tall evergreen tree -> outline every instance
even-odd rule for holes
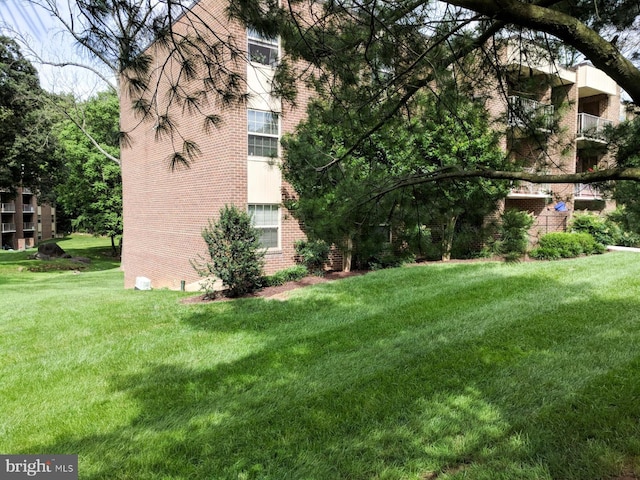
[[[437,184],[397,189],[393,186],[401,178],[458,168],[506,168],[505,154],[498,147],[496,134],[489,129],[488,119],[482,107],[451,91],[449,95],[442,95],[438,101],[429,96],[417,96],[403,114],[398,114],[333,168],[323,168],[345,153],[351,133],[348,120],[334,117],[336,109],[328,103],[314,103],[309,111],[308,119],[299,126],[295,135],[285,139],[284,174],[300,196],[288,205],[303,224],[310,237],[339,245],[348,254],[353,253],[366,263],[368,257],[377,256],[393,234],[395,254],[418,253],[424,247],[420,238],[427,226],[436,230],[442,258],[450,258],[457,221],[464,215],[481,217],[491,212],[497,201],[508,193],[508,186],[503,182],[492,182],[480,179],[442,182]],[[451,115],[449,102],[457,102],[457,116]]]

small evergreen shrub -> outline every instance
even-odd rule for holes
[[[529,243],[528,236],[528,232],[534,222],[534,218],[530,213],[523,211],[514,209],[504,210],[498,230],[501,239],[496,242],[496,252],[504,257],[506,261],[517,261],[525,255]]]
[[[303,265],[297,265],[275,272],[274,274],[264,277],[263,284],[265,286],[278,286],[290,281],[296,281],[301,279],[308,275],[308,269]]]
[[[571,258],[583,255],[599,254],[605,252],[605,247],[599,243],[588,233],[562,232],[554,232],[543,235],[539,241],[539,246],[533,249],[529,255],[533,258],[541,260],[556,260],[562,258]]]
[[[312,273],[317,274],[322,272],[328,260],[330,249],[326,242],[319,240],[299,240],[295,242],[294,246],[296,254],[296,262],[306,267],[307,271]]]
[[[252,224],[249,214],[232,205],[224,207],[220,212],[219,220],[213,225],[210,220],[208,226],[203,229],[202,236],[208,247],[210,261],[191,262],[198,274],[206,279],[203,288],[207,296],[215,295],[214,287],[215,277],[219,278],[227,289],[227,296],[236,297],[251,293],[262,287],[262,274],[264,251],[260,243],[260,232]]]

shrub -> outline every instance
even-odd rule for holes
[[[536,247],[529,252],[529,257],[539,260],[558,260],[562,258],[558,250],[554,248],[548,247]]]
[[[581,214],[575,214],[570,225],[570,230],[574,232],[582,232],[590,234],[598,244],[606,245],[613,245],[617,244],[621,235],[620,228],[611,220],[589,213],[583,213]]]
[[[417,225],[406,229],[400,229],[398,236],[398,241],[403,243],[406,247],[406,251],[413,253],[415,257],[422,258],[428,256],[427,252],[433,248],[432,237],[432,232],[430,228],[425,225]]]
[[[462,259],[476,258],[481,256],[481,252],[487,236],[487,230],[481,226],[472,224],[467,222],[459,222],[454,235],[451,250],[451,258]]]
[[[269,276],[264,277],[263,282],[263,286],[278,286],[290,281],[296,281],[301,279],[308,275],[307,267],[303,265],[296,265],[279,271]]]
[[[199,275],[206,278],[203,288],[207,296],[211,296],[215,294],[213,287],[215,280],[212,275],[220,279],[227,290],[227,296],[236,297],[256,291],[262,286],[262,274],[264,251],[260,243],[260,231],[253,227],[249,214],[233,206],[225,206],[220,212],[219,220],[213,225],[209,220],[209,225],[203,229],[202,236],[208,247],[208,251],[211,262],[191,262]]]
[[[586,233],[553,232],[543,235],[540,239],[539,246],[530,252],[530,256],[537,259],[554,260],[561,258],[571,258],[579,256],[583,254],[587,255],[603,253],[605,249],[604,245],[597,243],[590,234]]]
[[[378,270],[398,267],[408,263],[415,263],[415,256],[409,253],[400,255],[391,251],[385,251],[380,253],[380,254],[370,258],[367,265],[369,270]]]
[[[503,212],[499,229],[500,240],[496,244],[496,252],[504,256],[505,260],[510,261],[517,261],[526,253],[528,245],[528,231],[533,224],[534,220],[533,216],[529,213],[524,211],[514,209],[510,209]]]
[[[622,206],[618,206],[615,210],[607,215],[608,220],[617,225],[621,232],[617,242],[618,245],[629,247],[636,247],[640,246],[640,234],[637,230],[639,223],[634,211],[630,211]]]
[[[618,242],[619,245],[627,247],[636,247],[640,246],[640,234],[631,232],[624,231],[620,236]]]
[[[316,274],[323,271],[324,267],[328,260],[330,248],[324,241],[318,240],[299,240],[295,242],[294,246],[296,254],[296,262],[306,267],[309,272]]]

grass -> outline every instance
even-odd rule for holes
[[[181,305],[182,292],[122,290],[122,273],[116,268],[106,269],[109,259],[95,260],[93,271],[35,273],[17,269],[27,261],[17,253],[0,253],[0,452],[78,454],[81,479],[550,479],[600,479],[640,470],[640,258],[625,252],[572,260],[508,265],[498,263],[440,264],[381,271],[297,291],[285,302],[254,299],[195,305]],[[73,238],[62,246],[72,252],[77,240],[88,255],[108,250],[108,242]]]

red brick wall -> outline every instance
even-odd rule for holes
[[[54,225],[52,215],[53,217],[52,209],[50,205],[41,205],[40,222],[40,233],[42,237],[41,241],[42,240],[52,239],[55,235]]]
[[[183,280],[188,284],[200,280],[190,261],[206,253],[206,246],[200,235],[209,220],[215,221],[221,208],[228,203],[243,209],[247,209],[247,120],[246,105],[225,106],[212,100],[207,106],[207,113],[215,113],[223,117],[222,125],[207,135],[203,129],[203,116],[183,114],[182,107],[176,106],[170,111],[175,117],[181,136],[195,140],[202,153],[188,168],[184,167],[171,171],[166,158],[174,151],[170,139],[156,140],[152,123],[139,124],[124,97],[121,115],[122,130],[129,131],[134,144],[122,151],[124,227],[122,265],[125,275],[125,287],[131,288],[139,276],[150,278],[154,288],[165,287],[177,289]],[[293,241],[304,236],[298,224],[284,208],[282,214],[281,251],[267,253],[265,273],[270,273],[293,264]],[[203,0],[195,7],[211,28],[221,28],[225,35],[232,35],[238,45],[246,45],[246,33],[242,25],[226,22],[225,3],[215,0]],[[282,122],[283,133],[291,130],[305,114],[304,91],[296,108],[283,107]],[[237,64],[237,72],[246,77],[246,65],[242,61]],[[224,26],[215,19],[225,18]]]

